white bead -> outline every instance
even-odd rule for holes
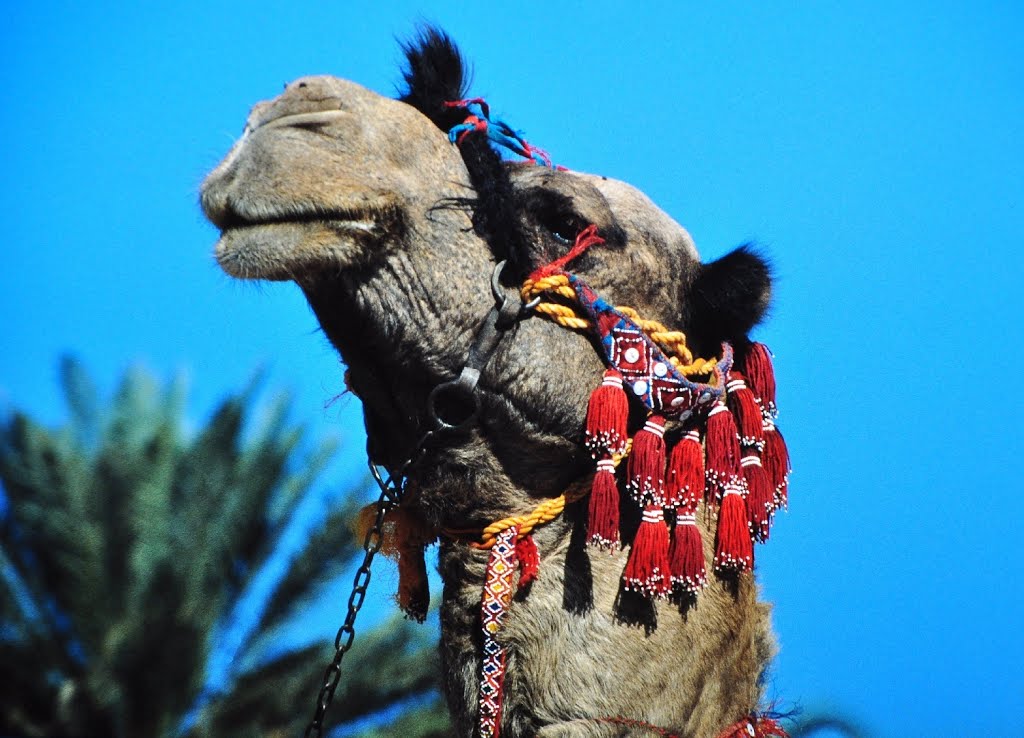
[[[639,360],[640,356],[640,352],[634,347],[632,347],[627,349],[624,353],[624,358],[627,363],[635,363]]]
[[[646,393],[648,388],[647,382],[643,380],[637,380],[633,386],[633,390],[636,395],[642,395]]]
[[[667,369],[666,365],[662,362],[656,362],[653,366],[653,371],[656,376],[660,377],[664,377],[667,373]]]

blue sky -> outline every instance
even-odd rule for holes
[[[758,557],[766,597],[774,602],[780,649],[772,683],[775,696],[811,707],[828,704],[860,717],[880,736],[931,735],[985,736],[1004,730],[1024,708],[1019,529],[1022,401],[1015,379],[1022,362],[1021,250],[1024,245],[1024,14],[1016,3],[947,3],[751,4],[728,12],[697,3],[519,3],[513,7],[462,3],[302,4],[188,2],[153,6],[36,3],[10,7],[0,37],[0,123],[5,265],[0,275],[0,407],[17,406],[54,423],[64,417],[56,386],[57,356],[71,350],[109,387],[126,364],[139,361],[165,376],[181,368],[192,378],[192,418],[202,419],[219,396],[243,385],[260,362],[269,368],[269,385],[295,391],[295,417],[347,441],[330,481],[351,479],[364,462],[358,409],[353,400],[324,406],[342,388],[341,367],[294,286],[235,284],[217,271],[210,253],[216,235],[196,206],[197,185],[240,133],[248,108],[303,73],[333,73],[390,94],[399,78],[397,43],[422,18],[444,24],[475,63],[474,92],[565,166],[628,180],[642,189],[692,232],[705,259],[754,239],[774,257],[779,277],[773,316],[756,334],[776,351],[783,427],[795,461],[790,510]],[[341,608],[324,603],[321,633],[333,632]],[[379,573],[381,599],[394,575]]]

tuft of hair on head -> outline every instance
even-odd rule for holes
[[[415,107],[445,132],[462,121],[466,111],[448,107],[443,103],[465,99],[469,85],[468,66],[457,46],[444,31],[429,25],[420,28],[413,39],[400,43],[406,58],[406,66],[402,73],[406,89],[400,96],[400,100]]]
[[[467,168],[476,196],[464,204],[471,204],[474,230],[489,243],[499,259],[507,259],[509,268],[503,272],[503,280],[512,285],[523,279],[528,271],[519,216],[508,168],[485,134],[471,133],[458,146]],[[464,121],[467,115],[466,109],[444,104],[467,98],[469,83],[468,65],[455,43],[444,31],[432,26],[425,26],[420,29],[413,40],[401,44],[408,63],[403,75],[407,89],[398,99],[413,106],[445,132]]]
[[[743,345],[750,330],[763,319],[770,306],[773,276],[771,263],[751,244],[744,244],[716,260],[702,265],[690,289],[689,321],[687,335],[696,338],[701,347],[715,348],[720,341],[728,341],[736,345]]]

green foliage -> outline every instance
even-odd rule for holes
[[[173,736],[202,691],[214,638],[249,581],[273,552],[278,536],[336,449],[327,442],[295,459],[303,445],[303,431],[287,423],[288,399],[277,400],[256,428],[249,428],[253,388],[224,400],[207,424],[191,435],[183,427],[183,384],[177,381],[164,388],[142,370],[127,371],[108,407],[101,407],[95,384],[76,361],[64,360],[60,374],[70,413],[66,426],[49,430],[22,413],[0,419],[0,479],[9,505],[0,528],[0,734],[15,736]],[[326,643],[268,658],[261,657],[260,648],[275,642],[275,635],[360,549],[347,525],[357,506],[351,495],[295,559],[236,659],[255,668],[235,676],[225,693],[207,701],[190,732],[197,737],[302,734],[331,647]],[[447,723],[436,697],[437,658],[424,633],[401,621],[361,634],[347,663],[362,666],[345,674],[331,715],[336,721],[357,720],[413,695],[428,695],[410,716],[420,727],[401,728],[404,736],[444,735]]]

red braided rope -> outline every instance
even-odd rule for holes
[[[593,245],[604,243],[605,239],[597,234],[597,227],[594,223],[584,229],[578,234],[574,245],[567,253],[551,262],[537,269],[530,275],[529,280],[535,282],[550,275],[562,272],[565,266],[584,252]]]

